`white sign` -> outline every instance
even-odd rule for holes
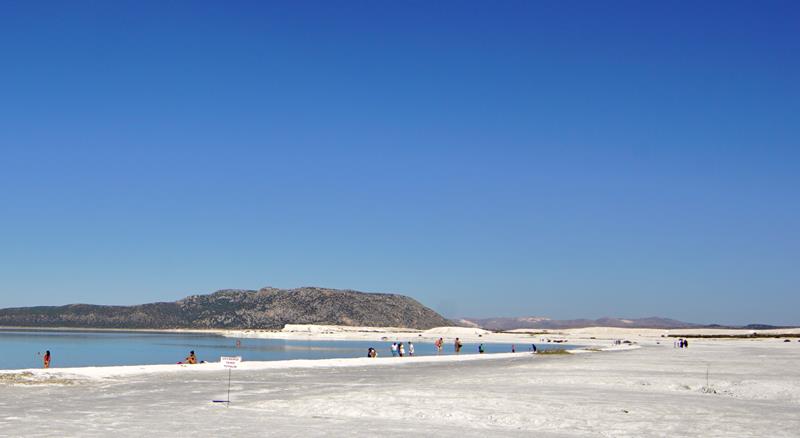
[[[226,357],[224,356],[220,358],[220,361],[223,365],[223,367],[228,368],[237,368],[237,365],[242,361],[242,357],[240,356],[230,357]]]

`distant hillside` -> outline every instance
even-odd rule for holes
[[[321,324],[359,326],[390,326],[423,329],[454,324],[412,298],[400,295],[307,287],[289,290],[266,288],[259,290],[221,290],[209,295],[196,295],[177,301],[128,306],[110,306],[79,304],[56,306],[0,309],[0,326],[74,327],[78,328],[147,328],[152,329],[185,328],[205,329],[222,328],[280,329],[286,324]]]
[[[499,331],[530,328],[531,329],[557,329],[578,328],[598,326],[607,327],[648,328],[681,328],[700,327],[700,325],[688,323],[671,319],[656,317],[652,317],[633,319],[626,319],[605,317],[598,319],[557,320],[541,317],[520,317],[512,318],[499,317],[495,318],[463,318],[454,320],[455,324],[466,326],[483,328],[489,330]]]

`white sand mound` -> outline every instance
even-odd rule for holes
[[[423,332],[428,335],[435,335],[447,337],[463,337],[490,334],[493,332],[479,328],[465,327],[436,327]]]
[[[285,333],[308,333],[312,334],[327,333],[371,332],[373,333],[378,332],[392,333],[399,332],[405,333],[414,332],[419,332],[419,330],[406,328],[388,327],[373,327],[351,326],[323,325],[305,324],[286,324],[281,331]]]

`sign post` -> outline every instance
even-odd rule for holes
[[[214,400],[214,402],[225,403],[229,408],[230,400],[230,393],[231,377],[231,373],[232,369],[235,369],[242,360],[241,356],[237,356],[229,357],[223,356],[219,359],[224,368],[227,368],[229,372],[228,379],[228,383],[227,400]]]

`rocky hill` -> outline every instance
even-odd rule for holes
[[[0,309],[0,326],[107,328],[139,328],[156,329],[179,328],[210,329],[223,328],[280,329],[286,324],[320,324],[362,326],[390,326],[423,329],[454,324],[410,297],[394,294],[372,293],[311,287],[288,290],[265,288],[258,290],[221,290],[208,295],[196,295],[174,302],[166,302],[129,306],[111,306],[80,304],[56,306]]]

